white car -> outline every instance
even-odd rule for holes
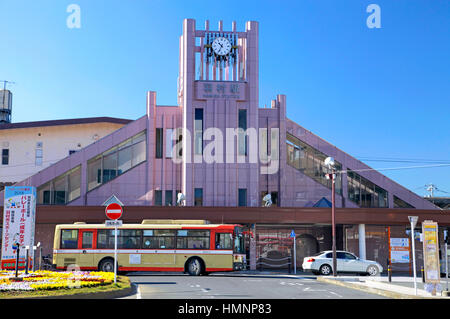
[[[383,271],[383,267],[378,262],[360,259],[350,252],[342,251],[336,251],[337,272],[341,273],[346,272],[351,273],[368,274],[372,276],[378,275]],[[333,264],[332,251],[323,251],[315,255],[304,258],[302,266],[304,271],[310,271],[315,274],[328,275],[334,273],[332,268]]]

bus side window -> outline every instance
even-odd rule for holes
[[[61,230],[61,249],[76,249],[78,246],[78,230],[63,230],[65,229]]]
[[[232,234],[230,233],[216,233],[216,249],[232,249]]]

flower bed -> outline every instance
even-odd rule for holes
[[[72,289],[88,287],[93,287],[112,283],[114,279],[114,274],[107,272],[88,272],[76,271],[72,272],[42,271],[29,272],[29,274],[25,274],[24,271],[19,272],[19,277],[23,280],[19,282],[12,281],[15,276],[15,271],[0,271],[0,291],[28,291],[45,290],[68,289]]]

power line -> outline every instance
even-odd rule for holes
[[[371,168],[367,169],[358,169],[356,170],[352,169],[349,171],[356,172],[373,171],[377,171],[396,170],[410,169],[423,168],[442,167],[450,167],[450,163],[448,164],[437,164],[431,165],[411,166],[400,167],[388,168],[381,168],[375,169]],[[343,171],[338,171],[342,173],[344,172],[347,173],[347,170],[341,170]]]

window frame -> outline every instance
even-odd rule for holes
[[[2,165],[9,165],[9,161],[10,155],[9,148],[5,148],[3,149],[2,150]]]
[[[79,229],[61,229],[60,232],[60,241],[59,245],[60,249],[78,249],[79,233]],[[75,247],[73,248],[71,248],[63,247],[63,232],[65,231],[71,231],[71,232],[75,231],[76,233]]]

